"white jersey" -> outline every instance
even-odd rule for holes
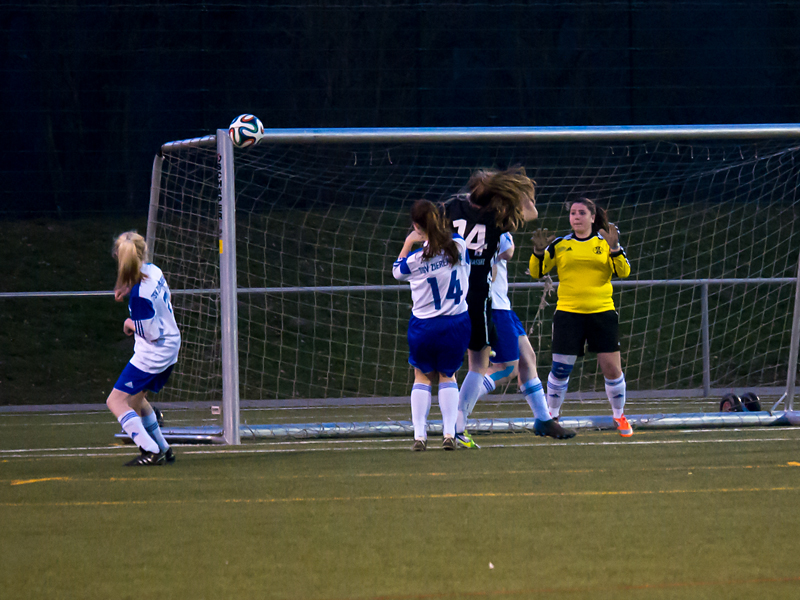
[[[491,288],[492,310],[511,310],[511,304],[508,295],[508,278],[507,261],[503,259],[498,259],[498,256],[510,248],[514,246],[513,239],[510,233],[503,233],[500,239],[497,252],[492,260],[492,264],[496,269],[494,280]]]
[[[135,340],[134,355],[130,361],[133,366],[147,373],[159,373],[176,362],[181,343],[181,337],[174,317],[169,288],[161,270],[149,262],[141,267],[141,271],[145,278],[131,289],[129,301],[129,311],[135,327]]]
[[[397,280],[410,282],[413,302],[412,313],[416,318],[427,319],[444,315],[457,315],[467,311],[467,294],[469,287],[470,266],[466,243],[460,235],[452,234],[459,249],[459,262],[455,265],[449,265],[443,253],[428,260],[422,259],[422,248],[411,253],[406,257],[395,262],[393,266],[393,275]]]

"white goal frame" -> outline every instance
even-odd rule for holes
[[[614,142],[724,140],[800,139],[800,124],[764,125],[649,126],[585,127],[429,128],[323,129],[296,129],[266,130],[261,144],[310,144],[421,142],[481,142],[492,143],[515,142]],[[216,147],[219,167],[220,285],[219,290],[174,290],[173,294],[211,292],[220,294],[223,439],[225,444],[241,444],[237,315],[237,296],[244,293],[277,291],[272,288],[261,290],[244,290],[236,287],[236,195],[234,179],[235,151],[226,129],[218,129],[215,135],[167,143],[154,160],[147,234],[148,248],[152,250],[158,231],[157,220],[162,156],[183,147]],[[782,283],[792,283],[796,286],[786,386],[782,396],[767,413],[756,413],[680,415],[679,426],[690,424],[709,426],[756,424],[782,424],[797,421],[793,408],[800,336],[800,255],[797,277]],[[665,427],[676,426],[676,415],[650,415],[637,425]],[[576,419],[569,424],[581,427],[604,427],[605,417]],[[682,284],[691,283],[701,286],[706,297],[708,286],[718,284],[717,279],[691,281],[681,280]],[[383,434],[395,432],[371,422],[371,431]],[[623,285],[655,285],[671,282],[623,282]],[[293,433],[272,429],[263,438]],[[504,428],[493,421],[488,427],[495,432]],[[705,396],[711,392],[708,382],[704,381]],[[774,412],[782,402],[785,410],[781,413]],[[536,287],[542,283],[512,284]],[[326,432],[332,435],[345,435],[341,432]]]

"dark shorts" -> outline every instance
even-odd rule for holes
[[[552,349],[553,354],[584,356],[584,348],[590,352],[599,353],[616,352],[620,350],[618,313],[614,310],[597,313],[584,314],[567,312],[556,310],[553,318]]]
[[[128,363],[113,387],[130,395],[134,395],[143,390],[151,391],[155,393],[159,392],[166,383],[173,369],[174,365],[168,367],[160,373],[147,373]]]
[[[492,321],[496,331],[496,336],[492,344],[492,349],[495,353],[495,356],[491,357],[490,362],[498,364],[511,362],[519,360],[519,337],[526,335],[525,329],[513,310],[493,310],[492,315]]]
[[[453,316],[442,316],[426,319],[420,319],[412,315],[409,324],[407,337],[409,346],[409,364],[425,373],[438,372],[450,377],[454,375],[462,366],[470,335],[470,320],[467,313]]]
[[[492,316],[491,299],[480,302],[468,303],[468,312],[471,323],[471,335],[468,347],[469,350],[480,351],[486,347],[492,345],[496,337],[496,330],[493,321]]]

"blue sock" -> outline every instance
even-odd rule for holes
[[[543,389],[542,382],[538,377],[534,377],[523,384],[522,391],[528,403],[534,414],[535,418],[541,421],[546,421],[551,419],[547,401]]]
[[[142,422],[146,431],[157,444],[161,452],[165,452],[170,447],[163,435],[157,422],[156,412],[153,412],[148,415],[142,417]]]

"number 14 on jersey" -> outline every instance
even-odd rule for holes
[[[454,305],[460,304],[463,293],[461,284],[456,271],[452,271],[447,291],[444,297],[445,300],[453,300]],[[434,302],[434,308],[439,311],[442,306],[442,301],[437,279],[433,277],[426,279],[430,286]]]

